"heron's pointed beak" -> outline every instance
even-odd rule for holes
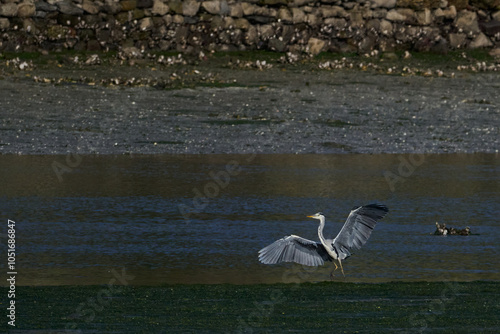
[[[306,216],[309,218],[315,218],[312,216]]]

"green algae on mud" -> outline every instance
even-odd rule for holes
[[[352,53],[322,53],[314,57],[304,54],[292,56],[288,53],[261,51],[218,52],[205,54],[184,54],[176,52],[150,52],[137,58],[128,58],[115,52],[99,52],[95,53],[68,51],[43,54],[36,52],[8,52],[0,53],[0,79],[28,79],[43,84],[73,84],[128,87],[133,86],[140,87],[145,86],[163,90],[192,89],[198,87],[224,88],[229,87],[248,87],[266,83],[264,72],[268,72],[267,78],[281,77],[279,72],[293,72],[299,74],[308,72],[331,71],[361,71],[381,75],[440,77],[440,76],[455,78],[459,71],[465,76],[473,72],[486,72],[499,71],[498,59],[488,54],[488,50],[451,51],[446,54],[439,54],[426,52],[414,53],[409,56],[400,51],[369,56]]]
[[[70,286],[18,287],[16,299],[17,313],[16,330],[31,329],[76,332],[164,333],[181,332],[230,332],[247,333],[297,331],[338,332],[421,332],[427,330],[434,332],[500,332],[500,282],[480,281],[476,282],[431,282],[365,284],[334,282],[321,283],[254,285],[176,285],[154,286]],[[4,295],[8,288],[1,288]]]
[[[199,55],[185,54],[174,51],[151,51],[148,54],[152,60],[149,64],[154,64],[153,60],[161,56],[166,57],[178,57],[182,55],[190,65],[202,65],[207,63],[218,66],[225,66],[237,59],[241,61],[264,61],[274,63],[281,62],[286,53],[274,52],[259,50],[253,51],[244,51],[210,52],[200,59]],[[69,64],[74,63],[72,59],[77,56],[84,59],[92,55],[97,54],[106,65],[118,65],[119,63],[116,51],[100,52],[67,50],[59,52],[54,52],[43,54],[40,52],[6,52],[0,53],[0,61],[5,60],[11,60],[18,58],[23,61],[32,61],[37,65],[46,65]],[[469,64],[472,61],[485,61],[490,62],[495,60],[494,56],[489,55],[488,50],[480,49],[472,50],[458,50],[445,53],[447,54],[427,52],[413,52],[411,58],[404,60],[428,66],[439,66],[448,65],[452,66]],[[305,56],[301,59],[300,64],[314,64],[318,62],[332,60],[340,60],[343,58],[347,58],[357,61],[366,61],[367,57],[356,53],[341,53],[323,52],[314,57]],[[390,62],[395,63],[399,60],[403,60],[405,55],[405,51],[396,51],[392,53],[380,53],[380,60],[384,62]],[[376,56],[372,60],[379,60]],[[147,65],[148,62],[139,62]]]

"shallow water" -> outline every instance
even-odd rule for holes
[[[404,155],[347,155],[205,155],[57,156],[0,156],[0,168],[3,178],[0,190],[2,220],[16,220],[18,285],[107,284],[113,276],[112,272],[124,270],[133,278],[129,284],[206,283],[229,283],[242,284],[329,280],[332,265],[314,269],[292,264],[270,266],[258,263],[257,250],[279,238],[293,233],[317,241],[317,221],[305,217],[320,210],[327,216],[326,235],[336,235],[352,206],[374,202],[385,203],[390,209],[389,215],[378,224],[367,244],[343,263],[347,282],[377,282],[411,280],[500,280],[500,220],[500,158],[494,154]],[[433,236],[436,221],[460,228],[470,226],[474,236]],[[6,229],[2,229],[2,247],[6,247]],[[337,270],[335,279],[342,280],[341,273]],[[386,180],[389,171],[393,184]]]

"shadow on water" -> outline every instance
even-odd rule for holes
[[[293,233],[317,241],[317,221],[305,217],[320,210],[327,216],[326,235],[336,235],[352,206],[376,201],[387,205],[391,212],[377,227],[365,247],[343,263],[348,282],[379,282],[413,280],[499,280],[500,256],[499,244],[500,162],[497,155],[487,154],[420,155],[418,164],[405,164],[416,157],[405,155],[347,155],[199,155],[81,156],[81,162],[64,170],[58,178],[53,168],[55,162],[65,165],[65,156],[0,156],[0,169],[4,178],[0,192],[2,218],[16,220],[19,275],[19,285],[106,284],[114,272],[124,269],[134,278],[131,284],[155,285],[173,283],[226,283],[245,284],[285,282],[287,273],[300,273],[300,281],[328,281],[332,266],[313,269],[291,264],[269,266],[258,263],[256,251],[277,239]],[[458,228],[470,227],[475,236],[433,236],[436,221]],[[0,241],[5,246],[5,236]]]

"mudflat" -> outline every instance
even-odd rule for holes
[[[173,55],[170,66],[145,60],[129,60],[122,65],[115,60],[94,65],[85,65],[68,56],[56,61],[24,61],[28,69],[19,70],[23,60],[10,60],[10,65],[1,66],[0,94],[2,99],[0,154],[133,154],[182,153],[195,154],[220,153],[498,153],[500,114],[498,109],[500,81],[496,70],[497,66],[469,59],[457,61],[397,60],[347,58],[286,63],[283,59],[265,54],[258,55],[244,61],[233,55],[207,60],[186,61]],[[461,66],[469,70],[457,70]]]

